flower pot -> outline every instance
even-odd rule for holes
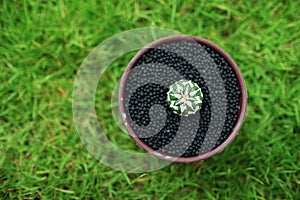
[[[170,36],[153,42],[138,52],[128,65],[121,79],[119,91],[119,108],[125,128],[137,144],[149,153],[162,159],[174,162],[193,162],[209,158],[222,150],[236,137],[245,117],[247,100],[246,86],[241,73],[234,61],[227,53],[215,44],[207,40],[193,36]]]

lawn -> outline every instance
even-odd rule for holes
[[[300,199],[300,98],[300,1],[245,1],[237,0],[230,3],[215,0],[209,1],[136,1],[132,0],[120,1],[68,1],[0,0],[0,7],[0,151],[0,199]],[[72,93],[74,80],[82,62],[93,48],[106,39],[116,34],[130,29],[150,26],[173,29],[185,34],[203,37],[215,42],[231,55],[241,70],[246,82],[248,93],[248,107],[245,122],[237,138],[222,152],[205,161],[189,164],[172,164],[160,170],[141,174],[135,174],[118,171],[104,165],[90,154],[85,148],[80,139],[75,128],[72,112]],[[124,148],[144,152],[135,147],[134,143],[115,123],[111,114],[110,97],[127,64],[135,52],[124,55],[113,62],[100,81],[103,86],[96,91],[96,108],[100,123],[113,142]]]

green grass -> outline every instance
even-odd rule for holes
[[[300,38],[299,1],[237,1],[227,5],[221,1],[144,1],[143,3],[132,0],[122,1],[45,1],[1,0],[0,5],[0,187],[0,199],[198,199],[300,199],[300,63]],[[129,174],[113,170],[105,166],[87,152],[80,140],[75,129],[72,116],[72,88],[76,73],[83,60],[96,45],[107,38],[122,31],[145,26],[150,26],[174,29],[186,34],[201,36],[213,41],[226,50],[235,60],[243,73],[248,89],[249,101],[247,117],[238,137],[221,153],[203,162],[188,164],[173,164],[158,171],[142,174]],[[101,125],[111,132],[110,138],[116,143],[121,143],[123,148],[133,148],[134,144],[132,140],[118,129],[111,117],[109,102],[111,92],[133,54],[128,54],[115,61],[102,79],[105,86],[105,92],[97,92],[97,111]]]

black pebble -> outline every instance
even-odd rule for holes
[[[158,104],[165,108],[165,112],[158,114],[161,115],[167,114],[165,125],[156,135],[145,138],[139,137],[142,141],[156,150],[161,148],[170,143],[177,133],[180,126],[185,126],[189,129],[188,125],[180,123],[181,116],[174,114],[167,104],[166,99],[168,87],[154,83],[149,83],[140,87],[132,92],[133,85],[139,83],[135,82],[130,82],[131,76],[129,73],[125,87],[125,111],[130,117],[130,122],[133,122],[140,126],[147,126],[151,121],[149,114],[149,110],[153,105]],[[169,148],[165,149],[163,153],[170,155],[183,157],[196,156],[200,154],[200,149],[206,137],[210,137],[207,133],[211,117],[211,99],[210,92],[214,92],[208,90],[207,84],[197,69],[182,57],[172,52],[156,48],[152,48],[139,58],[134,67],[139,67],[145,64],[151,64],[153,66],[159,63],[165,66],[171,67],[177,71],[187,79],[191,80],[199,85],[202,90],[204,96],[203,103],[200,113],[200,119],[196,136],[192,143],[187,149],[183,155],[178,155],[178,146],[182,144],[174,144]],[[229,63],[218,53],[209,47],[201,44],[200,46],[205,50],[205,54],[195,55],[195,48],[199,48],[199,45],[195,45],[189,41],[174,41],[167,44],[162,44],[166,47],[171,48],[181,48],[184,52],[186,56],[196,56],[200,63],[213,61],[223,80],[227,99],[226,115],[226,119],[220,135],[216,143],[204,151],[207,152],[219,146],[228,136],[231,132],[234,126],[238,116],[240,95],[240,91],[237,79]],[[159,71],[148,66],[147,72],[139,75],[145,77],[151,77],[153,73],[159,73],[164,70],[163,66]],[[139,132],[135,132],[138,137]]]

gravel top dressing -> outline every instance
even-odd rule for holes
[[[157,46],[146,51],[137,59],[127,77],[124,87],[124,115],[128,119],[124,126],[130,126],[134,133],[141,141],[154,150],[158,150],[161,153],[172,156],[185,157],[197,156],[208,152],[217,147],[224,142],[233,129],[238,118],[240,98],[241,93],[235,73],[230,65],[221,54],[210,47],[199,43],[193,40],[176,40],[161,43]],[[185,88],[185,84],[190,84],[191,88]]]

